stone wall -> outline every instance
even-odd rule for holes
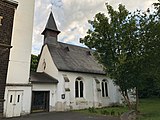
[[[6,0],[0,0],[0,113],[4,112],[3,111],[3,107],[4,97],[5,87],[7,75],[7,71],[8,67],[9,57],[11,45],[12,30],[13,26],[14,14],[15,8],[17,7],[17,3]]]
[[[132,110],[131,111],[124,113],[120,116],[120,120],[136,120],[137,118],[136,111]]]

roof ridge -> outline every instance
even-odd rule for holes
[[[92,50],[86,47],[81,46],[73,44],[72,44],[61,42],[58,41],[58,44],[62,44],[67,46],[65,47],[74,46],[72,47],[77,47],[88,50],[88,51],[92,51]],[[59,45],[48,44],[46,45],[53,46],[57,46]]]

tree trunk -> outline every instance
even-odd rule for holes
[[[138,88],[136,86],[136,103],[135,108],[136,112],[138,112],[139,100],[138,92]]]
[[[130,110],[133,108],[129,97],[128,94],[127,90],[125,90],[125,95],[127,99],[129,108],[130,108]]]
[[[133,109],[132,108],[130,101],[130,100],[127,93],[125,92],[127,91],[122,91],[122,95],[124,98],[126,103],[127,103],[129,110]]]

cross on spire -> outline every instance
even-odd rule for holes
[[[53,0],[50,0],[51,8],[51,12],[52,12],[54,4]]]
[[[61,8],[63,5],[62,0],[50,0],[51,8],[51,12],[53,10],[53,6],[56,7]]]

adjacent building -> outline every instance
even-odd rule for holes
[[[12,1],[8,0],[0,0],[0,115],[3,111],[3,106],[5,99],[4,101],[4,97],[6,82],[7,74],[9,58],[10,50],[12,47],[11,42],[12,32],[14,16],[14,13],[17,6],[18,5],[17,2]]]
[[[9,62],[7,75],[4,100],[5,98],[4,107],[4,116],[7,117],[13,117],[31,113],[30,112],[31,98],[31,90],[32,86],[29,82],[30,62],[32,43],[33,24],[34,10],[34,0],[16,0],[18,4],[18,6],[15,12],[12,35],[10,38],[12,37],[11,42],[11,46],[12,46],[9,57]],[[5,15],[10,15],[12,11],[8,11]],[[0,0],[3,1],[7,1],[7,0]],[[12,1],[13,0],[9,0],[8,1]]]

